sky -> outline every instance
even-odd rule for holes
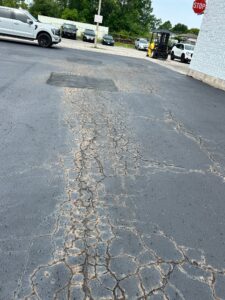
[[[174,24],[181,23],[186,25],[190,28],[200,28],[202,19],[202,16],[198,16],[193,12],[192,7],[194,0],[152,0],[153,13],[157,18],[161,18],[163,22],[170,20],[173,26]]]

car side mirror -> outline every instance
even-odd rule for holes
[[[33,21],[29,19],[28,18],[27,23],[30,25],[34,24],[33,23]]]

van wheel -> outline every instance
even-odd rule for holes
[[[49,34],[45,33],[41,33],[38,37],[38,42],[39,46],[44,47],[42,48],[47,48],[52,46],[52,40]]]
[[[175,58],[173,51],[171,54],[171,60],[174,60]]]

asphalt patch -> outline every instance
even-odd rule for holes
[[[70,74],[60,73],[51,73],[50,78],[47,80],[47,84],[60,87],[78,88],[85,89],[90,89],[114,92],[118,91],[118,90],[115,84],[112,80],[108,79],[100,79],[92,77],[83,76],[79,76]]]
[[[73,62],[78,64],[87,65],[93,65],[95,66],[102,65],[102,61],[89,59],[77,59],[77,58],[75,59],[71,57],[70,57],[66,59],[68,60],[66,61]]]

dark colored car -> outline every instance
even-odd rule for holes
[[[94,30],[89,29],[85,29],[84,33],[83,34],[83,41],[92,42],[94,43],[95,39],[95,34]]]
[[[62,27],[62,37],[69,38],[71,38],[76,39],[77,37],[77,30],[78,30],[76,26],[77,25],[69,24],[63,24]]]
[[[104,35],[103,37],[102,44],[105,45],[109,45],[114,46],[115,41],[114,40],[112,36],[110,35]]]

